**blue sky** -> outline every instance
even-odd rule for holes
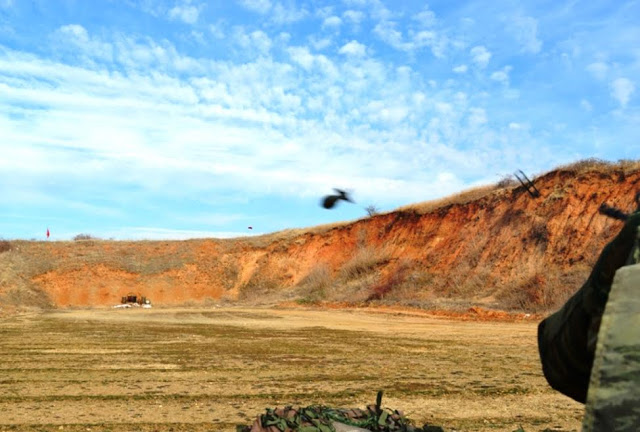
[[[493,183],[519,169],[534,175],[575,160],[594,157],[612,161],[639,158],[640,1],[543,1],[223,0],[0,0],[0,238],[43,238],[48,226],[54,239],[69,239],[79,233],[118,239],[171,239],[249,235],[360,218],[369,204],[384,212],[411,203],[443,197],[477,185]],[[317,204],[334,187],[350,189],[357,204],[343,203],[330,212]]]

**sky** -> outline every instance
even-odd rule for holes
[[[384,213],[405,205],[444,197],[475,186],[495,183],[519,169],[533,176],[581,159],[639,159],[640,1],[563,1],[273,0],[0,0],[0,238],[43,240],[49,227],[52,240],[68,240],[80,233],[106,239],[177,239],[252,235],[363,218],[369,205]],[[326,211],[318,202],[334,188],[348,189],[355,200]]]

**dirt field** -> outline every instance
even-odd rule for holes
[[[549,389],[539,369],[535,335],[537,322],[498,322],[464,321],[408,314],[350,311],[285,309],[210,308],[206,309],[114,309],[70,310],[3,318],[0,322],[0,431],[235,431],[235,424],[248,424],[268,406],[326,404],[358,408],[374,402],[377,390],[384,390],[383,406],[403,410],[418,426],[426,423],[443,426],[447,430],[480,431],[514,431],[521,425],[526,432],[548,430],[579,430],[583,407]]]

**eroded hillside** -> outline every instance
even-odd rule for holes
[[[0,255],[0,305],[66,306],[116,305],[127,292],[144,294],[158,306],[226,301],[265,302],[379,302],[430,307],[467,307],[472,305],[539,312],[554,307],[567,298],[584,280],[603,245],[617,233],[622,223],[597,214],[602,201],[628,211],[633,208],[633,196],[640,187],[640,162],[609,164],[590,161],[552,171],[534,179],[542,197],[533,199],[524,188],[512,182],[474,190],[438,202],[424,203],[344,224],[276,233],[258,237],[225,240],[153,241],[128,242],[93,240],[69,242],[42,242],[12,241]]]

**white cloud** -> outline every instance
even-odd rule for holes
[[[369,0],[343,0],[343,3],[347,5],[348,6],[357,6],[362,7],[366,6]]]
[[[254,49],[262,54],[266,53],[271,49],[272,45],[272,41],[270,37],[264,32],[260,30],[256,30],[249,33],[245,33],[243,28],[236,28],[235,37],[240,45],[246,50],[250,49]]]
[[[141,227],[135,226],[133,227],[126,227],[116,230],[106,231],[98,233],[98,237],[103,238],[113,238],[119,240],[181,240],[205,238],[217,238],[221,239],[252,236],[259,235],[260,233],[233,231],[207,231],[171,229],[158,227]],[[70,238],[75,234],[63,235],[64,238]]]
[[[459,65],[454,67],[452,70],[455,73],[463,73],[467,72],[468,68],[468,66],[463,64],[464,65]]]
[[[468,118],[469,126],[473,128],[486,124],[488,120],[487,119],[486,111],[482,108],[469,108],[469,116]]]
[[[168,12],[168,17],[173,20],[178,20],[184,22],[188,24],[195,24],[197,21],[199,16],[200,10],[198,7],[191,5],[189,1],[187,1],[181,4],[177,4],[172,8]]]
[[[610,83],[611,91],[611,96],[618,101],[620,105],[624,108],[628,103],[632,95],[635,91],[635,84],[630,80],[626,78],[619,78],[615,80]]]
[[[436,24],[436,20],[435,13],[428,8],[426,5],[423,10],[412,17],[416,21],[420,24],[425,27],[431,27]]]
[[[388,44],[397,49],[404,50],[410,49],[410,46],[402,41],[402,34],[395,29],[395,23],[387,21],[385,21],[377,24],[374,29],[374,33],[381,39]]]
[[[306,9],[302,8],[296,8],[294,4],[289,3],[285,6],[279,2],[274,5],[270,15],[272,21],[277,24],[288,24],[296,22],[301,20],[310,14]]]
[[[343,13],[343,17],[347,20],[355,24],[359,24],[360,23],[364,20],[365,16],[363,12],[354,10],[348,10]]]
[[[225,36],[225,34],[223,26],[219,21],[218,23],[209,25],[209,30],[213,37],[217,39],[223,39]]]
[[[538,23],[535,18],[527,16],[517,15],[507,19],[508,23],[508,29],[522,46],[522,51],[534,54],[536,54],[540,52],[542,48],[542,42],[538,39],[537,34]]]
[[[469,51],[472,57],[472,61],[478,65],[479,67],[483,68],[487,66],[492,56],[491,52],[487,48],[483,46],[475,46]]]
[[[312,36],[309,42],[312,47],[316,50],[320,51],[325,49],[332,45],[333,41],[332,37],[318,38]]]
[[[65,25],[60,27],[58,31],[63,35],[67,35],[75,39],[79,42],[83,43],[87,43],[89,40],[88,32],[86,30],[83,26],[75,24]]]
[[[338,28],[342,24],[342,20],[337,16],[332,16],[325,18],[322,24],[323,29],[324,28]]]
[[[82,61],[88,61],[89,59],[111,61],[114,55],[112,44],[91,37],[83,26],[76,24],[63,25],[55,31],[52,36],[55,42],[59,42],[59,50],[75,57],[83,55]]]
[[[401,31],[396,30],[396,22],[383,20],[374,27],[374,33],[383,41],[394,48],[401,51],[410,52],[426,47],[430,47],[433,55],[436,57],[443,57],[447,42],[446,37],[440,36],[433,30],[409,31],[406,38]]]
[[[580,104],[581,108],[588,112],[591,112],[593,109],[593,107],[591,103],[587,100],[586,99],[582,99],[580,102]]]
[[[262,14],[266,14],[270,10],[272,6],[272,2],[269,0],[238,0],[239,4],[249,10]]]
[[[491,74],[490,77],[492,80],[497,81],[503,84],[509,84],[509,74],[512,68],[511,66],[505,66],[502,70],[496,71]]]
[[[227,32],[223,43],[241,43],[263,54],[247,60],[199,58],[187,55],[167,40],[118,34],[102,39],[78,25],[59,30],[57,49],[73,40],[73,50],[86,56],[87,62],[48,59],[0,48],[0,145],[9,156],[0,159],[0,193],[8,178],[21,183],[12,194],[25,197],[30,184],[39,185],[59,178],[77,185],[125,185],[138,190],[141,206],[151,196],[185,197],[189,200],[226,193],[246,197],[284,195],[296,197],[323,193],[328,184],[350,184],[364,199],[378,197],[382,191],[404,202],[440,195],[463,184],[441,184],[418,168],[426,164],[439,174],[459,165],[470,175],[497,163],[500,144],[486,143],[487,155],[477,157],[475,166],[470,166],[468,154],[456,147],[481,142],[490,131],[487,112],[470,88],[466,95],[437,75],[422,76],[420,63],[412,69],[385,59],[374,59],[363,43],[348,38],[322,55],[305,45],[285,48],[287,55],[273,55],[273,45],[286,42],[287,36],[268,35],[264,30]],[[434,31],[413,32],[407,29],[394,41],[409,52],[440,38]],[[92,46],[108,47],[111,57],[93,51]],[[356,61],[345,61],[337,55],[360,56]],[[498,143],[503,127],[493,132]]]
[[[355,40],[353,40],[342,46],[338,52],[342,54],[350,56],[361,57],[366,54],[366,46],[362,44]]]
[[[596,78],[600,80],[605,80],[609,67],[606,63],[602,62],[595,62],[590,64],[585,69],[592,74]]]
[[[310,52],[308,48],[304,47],[291,47],[287,50],[290,56],[293,61],[307,70],[310,70],[313,65],[314,61],[314,56]]]

